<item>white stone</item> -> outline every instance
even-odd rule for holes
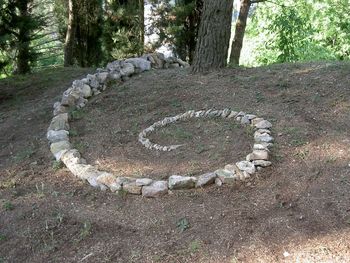
[[[232,112],[226,117],[229,118],[233,118],[237,116],[238,112],[234,111],[230,111]]]
[[[122,188],[125,191],[131,194],[140,195],[141,195],[142,186],[137,185],[136,182],[137,181],[129,181],[131,182],[127,182],[123,183]]]
[[[203,187],[210,184],[213,184],[215,180],[216,176],[216,174],[214,173],[208,173],[198,176],[198,178],[196,184],[196,188],[201,187]]]
[[[146,60],[142,58],[130,58],[125,60],[126,63],[130,63],[136,68],[138,72],[149,71],[151,68],[151,62]]]
[[[49,130],[47,133],[47,139],[52,143],[60,141],[67,141],[70,139],[68,138],[69,132],[65,130]]]
[[[241,162],[237,162],[236,165],[241,171],[245,171],[249,173],[250,174],[256,173],[255,172],[256,170],[254,164],[248,161],[239,161]]]
[[[136,180],[136,185],[141,186],[147,186],[151,184],[152,184],[153,180],[149,178],[139,178],[137,179]]]
[[[63,113],[59,114],[53,118],[48,129],[49,130],[56,130],[54,131],[61,130],[69,130],[68,118],[68,114],[66,113]]]
[[[135,66],[134,68],[133,64],[129,63],[123,63],[121,70],[120,68],[120,73],[122,77],[125,76],[129,76],[133,74],[134,74],[135,70]]]
[[[215,173],[219,179],[220,179],[223,184],[232,184],[236,181],[236,177],[234,173],[225,169],[219,169],[215,171]]]
[[[268,129],[272,127],[272,125],[269,121],[265,120],[263,120],[261,121],[256,123],[254,126],[259,129]]]
[[[169,189],[175,189],[173,190],[180,189],[187,189],[194,188],[197,180],[197,178],[193,177],[187,176],[171,175],[168,180],[169,184]]]
[[[215,181],[215,185],[220,186],[222,186],[223,183],[220,178],[216,177]]]
[[[261,160],[254,160],[253,163],[255,166],[267,167],[272,165],[273,164],[269,161]]]
[[[168,193],[168,182],[166,181],[156,181],[151,184],[151,185],[142,187],[142,196],[147,197],[156,197],[164,195]]]
[[[69,142],[67,141],[58,141],[60,142],[55,142],[50,145],[50,149],[51,153],[55,156],[56,160],[60,160],[63,154],[67,151],[71,149],[71,146]]]
[[[106,83],[108,76],[108,72],[102,72],[97,74],[97,80],[100,82],[98,83],[104,84]]]
[[[102,184],[109,188],[112,192],[115,192],[120,190],[121,189],[121,185],[117,182],[117,177],[114,175],[110,173],[106,172],[100,172],[96,180],[98,184]]]
[[[268,160],[269,158],[269,152],[265,150],[254,150],[252,153],[248,154],[246,159],[247,161],[260,160]]]
[[[273,141],[274,140],[272,136],[267,133],[259,134],[261,133],[256,133],[255,132],[254,137],[255,142],[259,143],[266,142],[264,143],[269,143]]]

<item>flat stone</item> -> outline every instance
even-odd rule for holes
[[[133,64],[129,63],[123,63],[121,70],[120,68],[120,73],[122,77],[126,76],[130,76],[130,75],[134,74],[135,70],[135,66],[134,68]]]
[[[100,82],[98,83],[105,84],[107,82],[108,74],[109,76],[108,72],[102,72],[97,74],[97,80]]]
[[[51,153],[55,156],[56,160],[60,160],[63,154],[64,153],[72,148],[69,142],[67,141],[58,141],[60,142],[55,142],[50,145],[50,149]]]
[[[254,126],[259,129],[268,129],[272,127],[272,125],[269,121],[265,120],[263,120],[261,121],[256,123]]]
[[[267,129],[259,129],[255,132],[257,132],[261,134],[266,133],[271,134],[271,130]]]
[[[139,73],[140,72],[151,70],[151,62],[146,60],[147,59],[141,58],[130,58],[125,60],[126,63],[131,63]]]
[[[223,184],[233,184],[235,182],[236,178],[235,174],[233,172],[223,169],[219,169],[215,171],[215,173],[220,180],[221,180]]]
[[[269,159],[269,155],[268,151],[264,150],[254,150],[252,153],[248,154],[246,159],[247,161],[260,160],[267,160]]]
[[[251,121],[250,120],[248,116],[246,115],[245,115],[241,118],[240,122],[241,120],[241,124],[250,124]]]
[[[269,143],[273,141],[275,139],[272,136],[267,133],[259,134],[261,133],[256,133],[255,132],[254,137],[255,142],[259,143],[266,142],[264,143]]]
[[[267,167],[272,165],[273,164],[269,161],[263,160],[254,160],[253,163],[255,166]]]
[[[207,174],[203,174],[199,176],[198,177],[196,184],[196,188],[201,187],[208,186],[206,185],[212,184],[214,183],[216,176],[216,174],[214,173],[205,173]]]
[[[221,117],[226,118],[230,115],[231,111],[232,110],[230,110],[226,108],[225,108],[222,113],[221,116]]]
[[[263,118],[256,118],[251,121],[251,122],[254,127],[257,123],[258,123],[264,120]]]
[[[70,165],[78,164],[83,163],[83,158],[82,160],[81,155],[77,149],[71,149],[67,151],[61,156],[61,161],[69,168]]]
[[[234,175],[236,172],[236,166],[232,164],[227,164],[226,166],[225,164],[224,170],[226,170],[232,172]]]
[[[139,186],[147,186],[152,184],[153,180],[149,178],[140,178],[136,179],[136,185]]]
[[[220,178],[216,177],[215,181],[215,185],[220,186],[222,186],[223,183]]]
[[[59,114],[52,119],[49,127],[48,130],[52,130],[56,131],[61,130],[69,130],[68,117],[68,113],[62,113],[60,114]]]
[[[254,174],[256,170],[254,164],[252,162],[246,161],[240,161],[242,162],[237,162],[236,165],[241,171],[245,171],[249,173],[250,174]]]
[[[78,163],[76,164],[71,164],[67,166],[72,173],[77,177],[83,180],[86,180],[91,186],[96,187],[100,187],[101,190],[106,190],[107,188],[105,185],[98,182],[97,179],[103,172],[97,170],[97,168],[91,165]]]
[[[121,185],[117,183],[117,177],[114,175],[110,173],[106,172],[100,172],[98,177],[96,179],[97,183],[102,184],[109,188],[112,192],[115,192],[121,190]]]
[[[131,194],[140,195],[141,195],[142,186],[137,185],[135,180],[131,182],[123,183],[122,189],[127,192]]]
[[[52,143],[62,141],[67,141],[70,139],[68,138],[69,132],[65,130],[49,130],[47,133],[47,139]]]
[[[233,118],[237,116],[238,112],[234,111],[230,111],[232,112],[226,117],[229,118]]]
[[[87,77],[89,80],[89,86],[93,89],[98,89],[100,85],[96,75],[88,74]]]
[[[263,144],[259,143],[260,144],[254,144],[253,146],[253,150],[264,150],[269,151],[266,145],[267,144]]]
[[[162,196],[168,193],[168,182],[166,181],[156,181],[151,184],[151,185],[142,187],[142,196],[147,197],[157,197]]]
[[[170,176],[168,181],[169,183],[169,189],[177,190],[180,189],[187,189],[194,188],[197,180],[197,178],[195,177],[185,176],[173,175],[171,176]]]

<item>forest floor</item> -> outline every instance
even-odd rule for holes
[[[237,185],[178,191],[160,198],[148,199],[137,196],[102,192],[73,177],[66,168],[61,168],[53,160],[45,136],[52,114],[52,105],[73,80],[84,76],[93,69],[58,69],[0,81],[0,262],[228,262],[350,262],[350,63],[327,63],[286,64],[257,68],[227,69],[205,75],[191,75],[185,70],[155,70],[132,77],[128,82],[115,84],[103,93],[93,98],[83,110],[72,112],[72,141],[86,159],[102,169],[125,175],[165,178],[172,174],[199,174],[242,159],[248,153],[252,143],[251,131],[221,120],[202,120],[172,124],[151,135],[153,142],[164,144],[185,143],[183,147],[173,152],[159,153],[148,150],[137,142],[138,132],[166,116],[172,116],[191,109],[230,108],[258,115],[272,122],[275,145],[272,150],[272,166],[256,174],[251,181]]]

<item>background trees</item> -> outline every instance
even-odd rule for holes
[[[3,0],[0,4],[0,72],[2,77],[15,73],[25,73],[45,67],[65,65],[87,67],[103,65],[110,60],[141,55],[145,52],[151,52],[162,46],[167,46],[174,55],[193,64],[195,71],[225,66],[228,49],[228,39],[232,24],[232,45],[229,64],[255,66],[274,63],[329,59],[336,60],[350,59],[350,8],[348,0],[276,0],[272,1],[260,0],[229,0],[221,1],[199,0],[49,0]],[[145,4],[153,5],[149,24],[145,25]],[[152,43],[145,43],[144,39],[151,33],[158,33],[158,40]],[[233,1],[242,3],[235,10],[233,19],[231,19],[232,5]],[[197,51],[198,55],[194,58],[197,43]]]

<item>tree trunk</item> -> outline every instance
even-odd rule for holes
[[[74,63],[74,49],[75,29],[75,14],[73,4],[73,0],[69,0],[68,3],[68,23],[66,35],[64,50],[64,65],[65,67],[72,66]]]
[[[142,46],[141,54],[138,55],[142,55],[144,51],[144,44],[145,38],[144,31],[145,33],[144,16],[144,0],[139,0],[139,10],[140,28],[140,43]]]
[[[236,24],[234,39],[233,38],[230,59],[230,64],[235,65],[239,65],[239,61],[244,37],[249,10],[251,5],[251,1],[249,0],[241,0],[241,3],[239,15]]]
[[[230,36],[232,16],[233,0],[205,0],[199,29],[198,37],[192,70],[193,73],[204,72],[214,69],[222,68],[226,66]]]
[[[25,24],[23,23],[19,25],[18,38],[18,51],[16,59],[17,64],[17,68],[16,73],[19,74],[25,74],[30,72],[30,63],[29,65],[30,57],[30,33],[27,29]],[[23,19],[29,16],[29,12],[28,7],[29,1],[27,0],[23,0],[19,2],[18,6],[19,12],[19,16]]]

